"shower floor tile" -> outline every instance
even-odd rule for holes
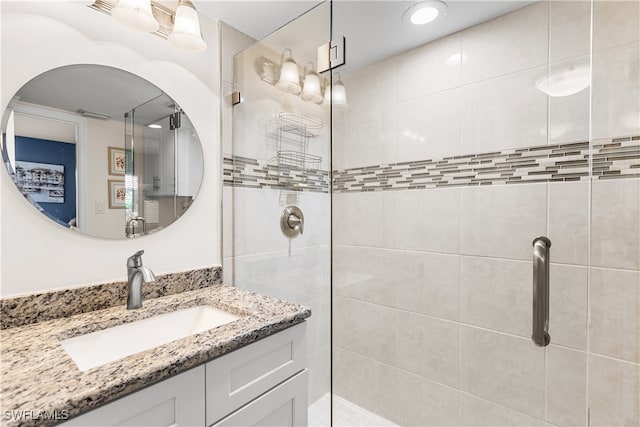
[[[339,396],[334,395],[334,406],[333,410],[334,420],[333,427],[392,427],[398,425],[369,411]],[[330,400],[330,394],[328,393],[309,406],[308,411],[308,425],[314,427],[329,426]]]

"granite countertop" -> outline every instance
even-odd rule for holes
[[[56,420],[30,419],[16,420],[8,411],[58,412],[72,417],[184,371],[301,322],[312,314],[310,310],[300,305],[279,300],[229,286],[216,285],[205,288],[189,291],[144,301],[142,309],[128,311],[124,305],[37,323],[0,330],[0,371],[1,375],[0,396],[2,425],[53,425]],[[210,305],[242,317],[238,320],[205,332],[194,335],[82,372],[78,368],[59,343],[60,340],[196,305]]]

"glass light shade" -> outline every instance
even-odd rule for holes
[[[159,29],[159,24],[153,15],[150,0],[119,0],[118,4],[112,11],[112,16],[121,23],[133,28],[148,32],[153,32]]]
[[[321,92],[320,79],[317,73],[310,71],[306,75],[304,81],[302,90],[301,97],[304,101],[309,101],[314,103],[318,103],[322,101],[323,97]]]
[[[590,84],[590,74],[588,65],[584,64],[552,71],[549,75],[539,79],[536,83],[536,88],[546,94],[552,97],[564,97],[573,95],[587,88]]]
[[[173,32],[168,37],[169,41],[176,46],[194,52],[202,52],[208,47],[202,38],[198,16],[194,6],[190,1],[181,0],[176,10]]]
[[[347,106],[347,101],[346,90],[344,84],[339,80],[333,87],[332,96],[332,101],[334,105]]]
[[[292,58],[287,58],[282,64],[279,78],[275,85],[279,89],[285,92],[299,94],[301,90],[299,79],[299,74],[298,67],[296,63]]]

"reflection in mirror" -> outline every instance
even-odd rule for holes
[[[2,154],[6,168],[18,189],[33,206],[53,221],[68,228],[94,237],[113,238],[129,238],[156,232],[178,219],[191,205],[199,189],[203,172],[203,156],[198,136],[190,120],[178,105],[160,89],[142,78],[118,69],[95,65],[72,65],[51,70],[36,77],[24,85],[13,98],[2,119]]]

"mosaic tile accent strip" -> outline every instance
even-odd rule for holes
[[[440,159],[422,160],[354,168],[334,172],[333,192],[356,192],[435,188],[444,187],[547,182],[562,182],[588,180],[591,172],[594,178],[601,179],[640,177],[640,136],[596,140],[593,144],[593,160],[590,170],[589,141],[549,145],[493,152],[447,157]]]
[[[36,323],[126,304],[127,292],[127,281],[119,281],[94,285],[71,288],[21,296],[0,298],[0,329],[4,329]],[[222,266],[213,267],[161,275],[157,275],[155,282],[143,284],[143,294],[145,300],[204,288],[222,283]]]
[[[329,171],[312,168],[306,168],[294,165],[279,165],[272,161],[259,160],[237,156],[223,158],[223,169],[224,185],[229,186],[261,189],[266,188],[305,192],[317,192],[328,193],[329,187]]]

